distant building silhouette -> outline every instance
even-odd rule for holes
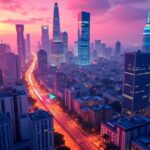
[[[24,25],[20,24],[17,24],[16,26],[17,36],[17,40],[18,54],[20,58],[21,64],[21,68],[24,68],[25,64],[26,56],[25,47],[24,32]]]

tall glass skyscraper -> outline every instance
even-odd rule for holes
[[[144,28],[143,37],[143,48],[142,48],[144,52],[150,52],[150,10],[149,8],[148,14],[148,18]]]
[[[24,25],[20,24],[17,24],[16,26],[17,36],[17,40],[18,54],[20,58],[21,63],[21,67],[22,69],[25,65],[26,54],[25,50],[25,46],[24,33]]]
[[[139,52],[135,52],[125,53],[124,58],[125,56],[124,70],[123,89],[123,108],[124,108],[132,112],[135,112],[148,108],[148,104],[150,89],[150,53],[145,53],[138,51]]]
[[[54,6],[54,10],[53,23],[53,40],[59,40],[60,38],[60,23],[59,12],[58,3],[55,3]]]
[[[80,12],[78,16],[78,61],[79,65],[89,65],[90,63],[90,13],[86,12]]]

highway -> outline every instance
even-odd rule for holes
[[[88,139],[88,136],[79,126],[72,118],[70,118],[68,114],[63,111],[57,103],[56,101],[48,99],[48,94],[50,93],[46,93],[43,89],[41,89],[39,84],[36,80],[33,74],[33,73],[36,68],[36,65],[37,59],[35,55],[31,64],[27,70],[25,74],[25,81],[27,82],[28,88],[27,86],[30,96],[35,99],[36,99],[36,107],[43,109],[47,111],[53,115],[54,119],[54,127],[55,131],[60,133],[64,135],[64,138],[66,142],[66,145],[72,149],[70,150],[96,150],[99,148],[96,148],[92,141]]]

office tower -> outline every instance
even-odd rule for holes
[[[0,42],[0,69],[2,69],[3,73],[5,71],[6,67],[6,51],[7,53],[6,48],[6,44],[2,42]]]
[[[78,42],[76,40],[74,43],[74,56],[77,57],[78,55]]]
[[[59,12],[58,3],[56,3],[54,4],[54,8],[53,21],[53,40],[60,40],[60,23]]]
[[[19,87],[16,87],[8,89],[9,88],[5,89],[4,88],[1,92],[0,90],[0,112],[6,112],[10,114],[10,117],[12,121],[12,126],[13,138],[12,136],[14,142],[20,140],[20,116],[24,114],[28,113],[28,98],[26,93],[26,89],[22,89],[21,85],[17,86]]]
[[[61,33],[61,39],[63,43],[64,53],[67,53],[68,51],[68,33],[65,31]]]
[[[149,8],[148,14],[148,18],[144,28],[143,37],[143,47],[142,48],[144,52],[150,52],[150,10]]]
[[[137,52],[135,52],[125,53],[124,58],[124,70],[123,89],[123,107],[131,112],[137,112],[148,108],[148,104],[150,87],[150,60],[150,53],[143,53],[139,51]]]
[[[101,54],[101,40],[95,40],[95,49],[97,52],[98,56],[101,56],[102,52]]]
[[[3,150],[12,150],[13,148],[12,131],[11,121],[9,113],[0,113],[0,149]]]
[[[105,57],[106,59],[110,59],[112,55],[112,48],[111,47],[107,47],[105,50]]]
[[[86,12],[80,12],[78,16],[78,57],[79,65],[89,65],[90,63],[90,13]]]
[[[1,88],[4,84],[3,79],[3,74],[1,68],[0,71],[0,86]]]
[[[30,34],[27,34],[26,37],[26,56],[27,54],[26,58],[27,56],[27,60],[28,62],[31,58],[31,47]]]
[[[50,64],[50,46],[49,33],[49,27],[44,25],[41,27],[42,31],[41,41],[41,45],[42,49],[46,51],[47,53],[48,64],[49,62]]]
[[[55,3],[54,8],[53,24],[53,39],[51,45],[51,64],[54,65],[58,66],[60,64],[64,62],[65,62],[65,57],[64,53],[63,42],[60,35],[60,25],[59,14],[59,10],[58,5],[59,4]]]
[[[6,81],[7,85],[12,85],[10,86],[15,85],[16,85],[17,82],[18,84],[21,78],[21,70],[20,59],[18,55],[14,55],[16,54],[9,52],[11,53],[7,53],[6,58]]]
[[[120,41],[117,41],[115,45],[115,53],[114,53],[116,61],[120,62],[120,59],[121,55],[120,57],[121,53],[121,45]]]
[[[20,58],[21,64],[21,68],[24,68],[25,66],[25,62],[26,56],[25,47],[24,32],[24,25],[20,24],[17,24],[16,26],[17,36],[17,40],[18,54]]]
[[[38,110],[34,113],[29,114],[29,122],[31,137],[31,149],[34,150],[54,150],[54,133],[53,120],[53,116],[47,112],[42,110]]]
[[[38,66],[38,71],[40,75],[43,75],[47,73],[48,62],[47,57],[47,52],[44,50],[39,50],[37,54]]]

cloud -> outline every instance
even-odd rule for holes
[[[75,11],[79,11],[83,10],[90,11],[96,13],[103,13],[107,11],[111,6],[109,2],[109,0],[95,0],[89,1],[81,0],[79,1],[75,0],[71,0],[73,1],[69,1],[68,4],[68,8],[71,10]]]
[[[11,19],[9,18],[5,20],[1,20],[0,23],[13,24],[32,24],[39,23],[48,22],[49,20],[49,18],[31,18],[26,20],[22,19]]]

